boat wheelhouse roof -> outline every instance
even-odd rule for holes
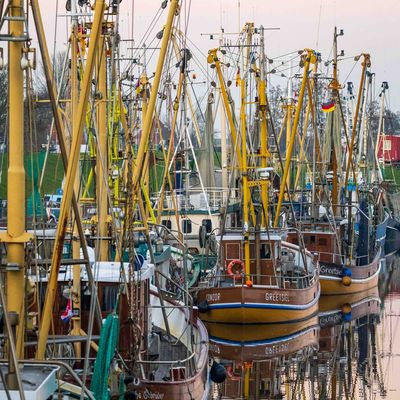
[[[272,230],[271,232],[261,231],[260,236],[260,240],[265,241],[283,241],[286,236],[286,231],[282,231]],[[223,234],[225,235],[220,235],[216,236],[216,240],[220,241],[243,240],[244,235],[241,231],[235,230],[237,231],[228,231]],[[255,236],[254,232],[250,232],[250,240],[255,240]]]
[[[91,265],[93,275],[96,282],[110,282],[117,283],[121,281],[121,263],[123,266],[127,281],[129,278],[129,263],[125,262],[98,261],[92,264]],[[135,271],[135,281],[139,280],[143,281],[152,277],[154,273],[154,265],[145,260],[140,270],[141,271]],[[73,270],[72,266],[62,266],[58,275],[58,282],[72,281],[73,277]],[[85,283],[89,281],[85,267],[81,265],[81,281]],[[47,276],[41,278],[41,281],[47,282]],[[31,279],[36,280],[36,276],[33,275]]]

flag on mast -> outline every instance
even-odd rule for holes
[[[321,104],[323,105],[322,106],[322,111],[326,113],[332,112],[335,108],[335,103],[332,101]]]
[[[63,313],[62,311],[61,318],[63,322],[67,322],[71,319],[73,315],[72,304],[71,298],[69,298],[67,302],[66,308],[65,309]]]

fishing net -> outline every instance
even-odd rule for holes
[[[120,324],[118,316],[114,313],[108,315],[101,329],[100,342],[98,351],[94,367],[94,371],[90,388],[93,393],[96,400],[109,400],[108,383],[108,378],[111,362],[114,356],[115,350],[118,343]]]

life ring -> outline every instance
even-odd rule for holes
[[[228,264],[227,269],[227,273],[234,278],[238,279],[242,277],[242,273],[244,269],[244,264],[242,260],[235,259],[237,260],[233,260]]]

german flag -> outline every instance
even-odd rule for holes
[[[335,103],[332,101],[325,103],[322,104],[322,111],[326,113],[332,112],[335,108]]]

